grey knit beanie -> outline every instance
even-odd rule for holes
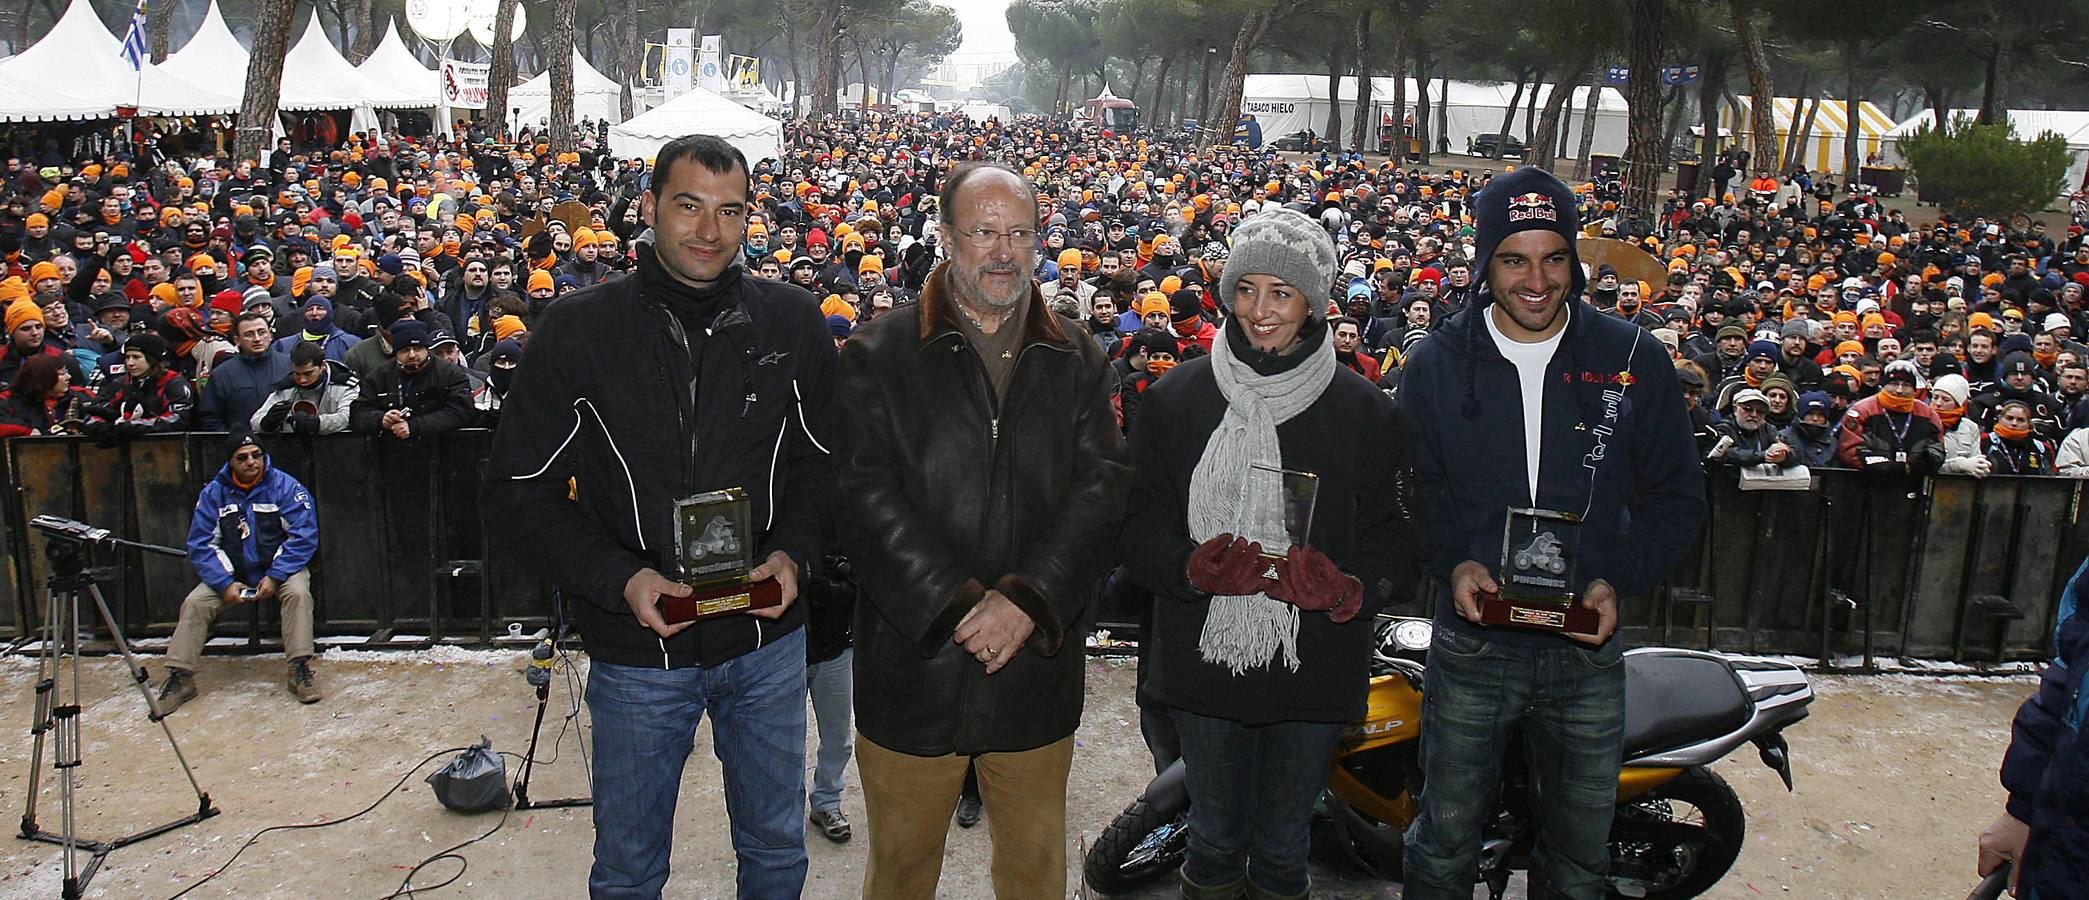
[[[1230,309],[1239,278],[1251,274],[1272,275],[1290,284],[1306,296],[1309,318],[1324,319],[1329,295],[1337,273],[1337,257],[1332,240],[1319,223],[1297,211],[1281,207],[1269,207],[1245,219],[1233,230],[1231,250],[1219,282],[1216,300],[1223,309]]]

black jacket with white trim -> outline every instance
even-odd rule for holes
[[[725,301],[706,330],[684,329],[641,273],[582,289],[550,305],[534,333],[503,408],[482,491],[482,513],[494,545],[563,589],[592,658],[617,664],[667,668],[715,666],[787,634],[804,623],[802,603],[776,621],[739,614],[710,619],[663,640],[638,623],[621,596],[627,580],[644,566],[669,573],[673,554],[672,505],[677,498],[735,486],[751,497],[757,562],[779,549],[803,568],[817,560],[828,470],[826,425],[835,351],[816,301],[800,288],[742,274],[736,299]]]

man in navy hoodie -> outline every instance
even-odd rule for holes
[[[1667,575],[1706,517],[1703,484],[1678,379],[1663,345],[1648,332],[1595,309],[1582,298],[1587,279],[1575,249],[1576,205],[1570,189],[1547,172],[1527,167],[1494,179],[1474,199],[1479,288],[1470,304],[1413,351],[1399,399],[1422,433],[1417,475],[1424,508],[1432,511],[1431,569],[1438,583],[1421,737],[1424,788],[1420,815],[1408,836],[1405,889],[1409,898],[1471,897],[1491,798],[1512,728],[1520,723],[1537,796],[1537,842],[1531,865],[1532,895],[1596,899],[1606,895],[1606,843],[1621,756],[1625,705],[1621,642],[1615,638],[1619,598],[1644,595]],[[1509,509],[1532,507],[1582,516],[1571,588],[1599,619],[1593,634],[1566,635],[1479,624],[1482,595],[1495,593]]]
[[[2089,809],[2089,741],[2083,734],[2085,719],[2089,719],[2089,684],[2083,676],[2089,665],[2089,617],[2083,614],[2080,595],[2089,572],[2089,560],[2085,560],[2062,593],[2054,631],[2055,657],[2042,676],[2039,691],[2021,705],[2012,726],[2012,740],[2001,765],[2001,783],[2008,793],[2005,812],[1978,837],[1978,873],[1985,877],[2006,861],[2015,862],[2010,884],[2014,896],[2036,900],[2075,896],[2089,879],[2089,823],[2082,814]]]

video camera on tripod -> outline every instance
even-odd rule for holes
[[[107,856],[114,850],[220,814],[185,759],[163,712],[148,687],[146,675],[87,565],[93,547],[124,547],[180,557],[186,554],[178,549],[117,538],[108,530],[57,515],[38,515],[28,525],[46,535],[45,554],[51,565],[46,580],[47,598],[38,645],[29,779],[19,838],[63,846],[61,896],[70,900],[80,896]],[[87,840],[76,833],[77,769],[82,766],[87,745],[80,731],[86,707],[81,701],[80,648],[82,602],[88,603],[124,660],[131,681],[145,702],[149,721],[157,723],[197,799],[195,813],[112,840]],[[59,832],[47,831],[38,824],[37,807],[48,745],[50,773],[57,783],[61,811]],[[84,852],[84,864],[75,856]]]
[[[120,547],[136,549],[168,556],[183,557],[187,554],[180,549],[119,538],[107,529],[57,515],[44,514],[32,518],[29,523],[32,528],[44,533],[50,541],[45,550],[55,559],[63,552],[68,553],[77,547]]]
[[[45,514],[34,517],[29,523],[31,527],[44,532],[50,537],[92,544],[102,543],[113,539],[113,535],[107,529],[95,527],[83,522],[54,515]]]

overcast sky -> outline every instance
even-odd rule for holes
[[[964,40],[953,61],[968,63],[986,62],[997,57],[1014,58],[1014,41],[1006,26],[1005,11],[1007,0],[940,0],[956,10],[964,26]]]

